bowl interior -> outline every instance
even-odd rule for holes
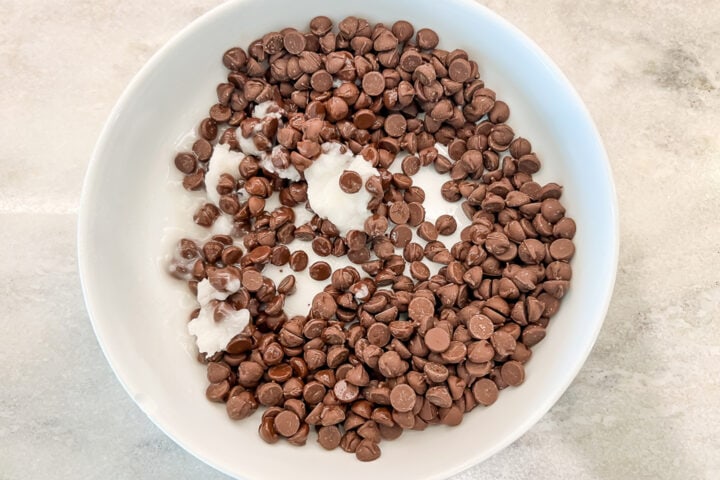
[[[399,475],[403,478],[441,478],[481,461],[516,439],[544,414],[568,386],[588,354],[604,318],[613,283],[617,254],[617,226],[614,190],[603,147],[585,108],[562,74],[526,37],[488,10],[466,0],[444,2],[442,8],[431,0],[340,2],[329,1],[249,0],[226,3],[192,24],[157,54],[134,80],[116,106],[98,144],[86,178],[79,230],[79,257],[85,297],[98,339],[111,365],[128,392],[153,421],[184,448],[219,469],[240,478],[304,477],[361,479]],[[310,18],[323,13],[337,20],[351,14],[377,21],[409,20],[417,27],[433,27],[440,35],[442,49],[464,48],[480,65],[481,77],[512,107],[509,123],[517,134],[530,139],[544,163],[539,182],[556,181],[564,186],[563,202],[577,223],[573,284],[557,316],[552,320],[547,338],[534,350],[523,386],[504,390],[495,406],[473,410],[456,428],[433,427],[423,432],[406,432],[399,441],[383,442],[381,459],[365,465],[343,451],[323,452],[312,439],[304,449],[282,444],[268,446],[256,436],[259,414],[243,422],[229,422],[222,405],[211,404],[204,398],[205,369],[195,361],[185,325],[193,301],[183,285],[167,278],[163,260],[181,232],[174,228],[189,221],[194,200],[184,193],[171,161],[175,147],[215,102],[215,86],[226,76],[219,58],[229,46],[245,46],[260,34],[287,26],[305,28]]]

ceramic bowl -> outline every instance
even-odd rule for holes
[[[136,76],[116,104],[101,135],[88,168],[81,205],[78,243],[81,275],[86,303],[99,343],[122,385],[147,416],[179,445],[213,467],[235,477],[253,479],[295,478],[362,480],[370,478],[436,479],[450,476],[488,458],[521,436],[549,410],[575,377],[589,353],[601,327],[612,292],[618,252],[617,206],[611,174],[602,142],[586,108],[564,75],[529,38],[497,15],[472,1],[394,0],[335,1],[329,0],[243,0],[226,2],[189,25],[158,52]],[[244,46],[262,34],[288,26],[305,28],[311,18],[321,13],[337,20],[350,14],[388,23],[398,19],[410,20],[416,28],[429,27],[439,32],[442,49],[464,48],[479,63],[482,78],[512,109],[509,123],[518,134],[530,139],[543,162],[539,182],[556,181],[564,186],[563,203],[577,224],[572,287],[551,323],[545,340],[534,349],[522,387],[505,389],[494,406],[474,409],[457,428],[433,427],[421,432],[406,432],[399,440],[381,443],[382,455],[376,462],[362,463],[339,449],[327,453],[311,437],[306,448],[296,448],[284,442],[269,446],[257,436],[259,413],[241,422],[229,421],[223,407],[205,399],[205,368],[195,360],[186,325],[188,312],[193,308],[185,287],[167,276],[164,261],[171,241],[177,240],[179,220],[191,217],[172,167],[173,152],[215,101],[215,86],[226,77],[220,57],[229,46]]]

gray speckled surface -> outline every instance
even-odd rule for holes
[[[517,442],[479,466],[458,475],[456,479],[535,479],[720,478],[720,114],[720,1],[653,2],[649,1],[490,0],[485,3],[527,33],[555,60],[584,98],[605,141],[615,175],[621,211],[621,254],[616,291],[605,326],[590,358],[569,390],[546,416]],[[0,0],[0,146],[0,247],[5,254],[0,266],[0,329],[5,344],[0,353],[0,479],[41,478],[225,478],[180,449],[146,419],[121,388],[101,354],[83,306],[75,263],[76,213],[83,173],[96,137],[112,105],[133,74],[168,38],[218,1],[155,2]]]

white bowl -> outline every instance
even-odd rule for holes
[[[617,205],[609,166],[600,138],[583,103],[558,68],[527,37],[498,16],[470,0],[445,1],[419,0],[344,2],[325,0],[241,0],[223,4],[188,26],[154,56],[129,85],[112,112],[97,145],[85,179],[79,225],[79,259],[86,304],[102,349],[123,386],[149,418],[177,443],[203,461],[228,474],[245,478],[343,478],[347,480],[374,478],[443,478],[484,460],[522,435],[553,405],[577,374],[593,345],[604,318],[613,287],[618,251]],[[539,181],[556,181],[564,186],[563,202],[577,223],[573,284],[550,328],[546,339],[535,348],[523,386],[504,390],[494,406],[472,410],[458,428],[432,427],[423,432],[407,432],[397,441],[383,442],[381,459],[366,464],[341,451],[325,452],[311,439],[303,449],[283,443],[268,446],[256,436],[259,414],[240,423],[228,420],[223,407],[206,401],[204,369],[192,356],[185,324],[190,307],[183,286],[167,277],[161,259],[169,247],[165,241],[174,235],[166,229],[177,221],[177,185],[170,184],[172,157],[176,142],[204,116],[215,97],[215,87],[225,76],[220,56],[229,46],[245,46],[263,33],[287,26],[305,28],[310,18],[321,13],[337,20],[351,14],[386,23],[405,18],[417,27],[433,27],[441,37],[441,48],[465,48],[480,65],[481,76],[511,107],[510,124],[519,135],[529,138],[544,162]]]

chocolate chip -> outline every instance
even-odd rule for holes
[[[419,237],[427,241],[433,241],[437,240],[438,236],[438,232],[436,228],[432,223],[425,221],[418,226],[417,233]]]
[[[296,272],[304,270],[307,267],[309,259],[306,253],[299,250],[294,252],[290,255],[289,264],[291,269]]]
[[[379,446],[371,440],[367,439],[363,439],[357,446],[355,451],[357,459],[361,461],[367,462],[375,460],[380,457],[381,453]]]
[[[423,263],[419,261],[413,261],[410,266],[410,272],[411,276],[417,280],[422,281],[428,280],[430,276],[430,271],[428,267]]]
[[[494,123],[498,124],[503,123],[509,118],[510,113],[508,105],[504,101],[497,100],[493,106],[488,115],[489,120]]]
[[[416,402],[416,393],[408,384],[401,384],[395,386],[392,390],[390,396],[390,402],[394,409],[399,412],[408,412],[413,410]]]
[[[350,403],[354,401],[358,398],[359,392],[359,387],[349,382],[344,379],[337,382],[333,388],[333,392],[338,400],[343,403]]]
[[[390,341],[391,335],[390,331],[387,325],[380,323],[375,323],[367,329],[366,337],[370,343],[379,347],[384,347]]]
[[[333,426],[325,426],[321,427],[318,431],[318,442],[320,446],[327,450],[332,450],[341,445],[342,434],[337,426],[331,425]]]
[[[480,340],[469,344],[467,348],[468,360],[477,364],[488,362],[494,358],[496,352],[488,341],[484,340]]]
[[[349,383],[362,387],[369,385],[370,380],[369,376],[367,372],[361,364],[357,364],[347,372],[345,380]]]
[[[286,410],[277,415],[274,419],[273,424],[276,432],[287,438],[295,434],[298,430],[300,426],[300,421],[296,413]]]
[[[410,176],[414,175],[418,173],[422,165],[418,157],[413,155],[409,155],[402,160],[401,167],[404,174]]]
[[[332,88],[333,79],[331,74],[324,70],[316,70],[312,75],[310,80],[310,84],[315,91],[320,92],[326,92]]]
[[[208,227],[212,225],[219,216],[220,212],[216,206],[212,204],[208,203],[200,208],[195,214],[193,218],[196,224],[204,227]]]
[[[394,245],[399,248],[404,248],[412,239],[412,230],[408,226],[404,225],[397,225],[391,230],[390,235],[390,239],[393,244]]]
[[[214,140],[216,138],[218,130],[217,127],[217,123],[212,118],[206,118],[202,120],[198,128],[198,134],[204,139],[210,141]]]
[[[435,227],[438,233],[438,234],[448,236],[446,235],[451,235],[456,232],[457,226],[457,222],[452,216],[448,215],[440,215],[437,219],[435,223]]]
[[[492,322],[490,319],[483,315],[478,314],[471,317],[467,322],[467,327],[468,331],[473,338],[484,340],[489,339],[494,331],[494,327]]]
[[[345,420],[346,416],[344,408],[337,405],[328,405],[323,408],[320,421],[321,425],[325,426],[336,425],[341,423]]]
[[[532,351],[522,343],[518,343],[515,351],[510,358],[519,362],[523,364],[527,362],[532,356]]]
[[[417,227],[424,221],[425,217],[425,209],[420,203],[411,201],[408,205],[410,213],[409,221],[408,222],[410,226]]]
[[[502,365],[501,370],[501,375],[504,382],[511,386],[518,386],[522,384],[524,380],[525,376],[524,368],[522,363],[514,360],[510,360]]]
[[[393,378],[402,375],[408,368],[407,362],[403,361],[396,351],[387,351],[380,356],[378,360],[378,368],[383,375],[388,378]]]
[[[224,123],[230,120],[232,114],[232,110],[227,106],[221,104],[217,104],[212,106],[209,112],[209,115],[211,119],[218,123]]]
[[[345,170],[339,178],[339,184],[341,189],[346,193],[350,193],[350,194],[358,192],[362,187],[363,183],[362,178],[356,171]]]
[[[409,242],[404,248],[403,253],[403,258],[408,262],[418,261],[422,259],[424,255],[424,251],[422,247],[418,244],[413,242]]]
[[[540,342],[544,338],[546,333],[545,328],[539,325],[529,325],[523,330],[522,335],[522,342],[525,346],[530,347],[535,345]]]
[[[287,439],[290,444],[297,446],[305,446],[310,430],[308,423],[302,423],[296,434],[295,434]]]
[[[270,367],[267,372],[267,375],[271,380],[282,383],[290,379],[292,375],[292,368],[287,364],[280,364]]]
[[[484,378],[479,379],[473,384],[472,389],[473,396],[478,403],[485,406],[490,406],[496,401],[499,393],[497,385],[492,380]]]
[[[384,52],[390,50],[394,50],[398,45],[398,39],[391,31],[385,30],[380,33],[374,40],[373,47],[377,52]]]
[[[531,143],[526,139],[521,137],[517,137],[511,144],[509,148],[510,153],[514,158],[518,159],[523,156],[531,153],[532,149]]]
[[[275,443],[280,439],[275,429],[274,422],[274,417],[267,416],[263,418],[259,427],[258,432],[260,437],[267,443],[271,444]]]
[[[407,223],[410,217],[410,211],[407,203],[403,201],[399,201],[392,204],[388,211],[388,215],[391,221],[398,225],[401,225]]]
[[[283,389],[277,382],[269,382],[261,385],[257,388],[256,392],[259,404],[265,406],[271,406],[280,405],[283,399]]]
[[[374,113],[370,110],[366,109],[361,109],[356,111],[353,117],[353,125],[359,129],[369,129],[375,123],[376,117]]]
[[[315,237],[312,241],[312,248],[315,253],[320,256],[326,257],[331,253],[333,246],[331,242],[325,237]]]
[[[470,63],[467,59],[461,58],[457,58],[450,63],[448,67],[448,74],[450,78],[454,81],[459,82],[464,82],[470,79],[472,72],[472,67]]]
[[[243,49],[238,47],[234,47],[226,51],[223,56],[223,63],[228,70],[236,71],[240,71],[245,65],[247,61],[247,55]]]
[[[362,88],[364,92],[368,95],[372,96],[376,96],[381,94],[385,88],[385,81],[381,73],[375,71],[367,73],[363,76],[362,81]]]
[[[436,32],[427,28],[423,28],[417,31],[416,39],[418,46],[423,49],[432,49],[436,47],[439,42],[439,38]]]
[[[568,217],[563,217],[556,222],[553,226],[553,235],[558,238],[562,238],[571,239],[574,237],[576,230],[576,226],[575,221]]]
[[[399,63],[402,69],[407,72],[412,73],[423,63],[423,59],[420,53],[414,50],[407,50],[401,55]]]
[[[337,122],[343,120],[348,116],[349,112],[349,108],[347,103],[343,99],[336,97],[332,97],[328,99],[325,105],[326,111],[326,120],[333,122]]]
[[[408,22],[403,20],[399,20],[392,25],[391,30],[399,42],[405,42],[411,39],[414,33],[414,29],[412,25]]]
[[[424,321],[430,318],[434,315],[434,306],[431,301],[424,297],[416,297],[408,304],[408,314],[411,319],[420,322]]]
[[[555,223],[559,221],[563,217],[565,213],[565,209],[556,198],[548,198],[542,202],[541,207],[541,213],[546,220],[551,223]]]
[[[301,33],[297,31],[291,30],[283,35],[283,45],[285,49],[290,53],[294,55],[298,55],[305,49],[306,43],[305,36]]]
[[[440,408],[449,408],[452,404],[452,398],[446,386],[435,386],[428,389],[425,395],[426,399],[432,404]]]
[[[331,269],[328,263],[323,261],[319,261],[312,264],[309,269],[309,276],[315,280],[321,281],[325,280],[329,278],[331,274]]]
[[[437,353],[441,353],[445,351],[449,348],[451,341],[450,334],[444,329],[435,327],[426,332],[424,339],[427,346],[430,350]]]
[[[230,385],[227,380],[223,380],[217,383],[212,383],[207,387],[206,392],[206,398],[211,401],[216,402],[223,402],[228,396],[230,389]]]
[[[276,32],[271,32],[263,36],[262,41],[263,48],[265,52],[270,55],[273,55],[281,51],[283,47],[283,37],[280,33]]]
[[[333,23],[331,19],[325,16],[316,16],[310,21],[309,26],[312,33],[318,36],[322,36],[329,32],[332,28]]]
[[[312,74],[321,68],[322,62],[321,57],[317,53],[310,51],[306,50],[300,53],[298,57],[298,64],[301,71],[308,74]],[[307,42],[307,36],[306,39]]]
[[[272,247],[265,245],[261,245],[254,248],[248,252],[245,258],[251,263],[265,263],[269,259],[272,252]]]
[[[226,404],[226,410],[229,417],[234,420],[241,420],[251,415],[258,407],[258,403],[252,393],[247,391],[241,392],[234,396],[231,391],[230,395]]]
[[[437,77],[437,73],[434,68],[432,64],[428,63],[424,63],[417,67],[413,73],[413,79],[417,79],[420,85],[416,85],[416,94],[421,95],[427,97],[425,94],[425,89],[422,88],[418,89],[421,85],[427,87],[431,85],[435,81]],[[439,128],[439,124],[435,129],[436,132]],[[426,127],[428,126],[426,121]]]
[[[407,126],[407,122],[404,116],[401,114],[394,113],[386,117],[384,124],[384,128],[387,134],[392,137],[400,137],[405,134]]]
[[[338,23],[338,28],[341,35],[346,39],[350,39],[355,36],[359,26],[359,21],[356,17],[352,16],[348,16]]]
[[[539,171],[541,165],[539,160],[535,154],[529,153],[521,156],[518,160],[518,171],[526,173],[533,174]]]
[[[375,214],[366,219],[364,226],[365,233],[372,237],[383,235],[386,230],[388,226],[388,222],[386,217]]]
[[[229,377],[231,373],[231,370],[227,364],[215,362],[208,363],[207,374],[208,381],[211,383],[217,383],[221,382]]]
[[[575,249],[572,241],[566,238],[560,238],[552,242],[549,247],[549,252],[553,259],[558,260],[567,261],[571,259],[574,253]]]
[[[191,174],[185,176],[183,180],[183,187],[188,190],[193,191],[198,190],[204,186],[204,178],[205,174],[204,170],[198,170]]]
[[[503,356],[512,354],[515,348],[516,342],[512,336],[506,332],[500,330],[493,333],[490,338],[493,347],[499,355]]]
[[[423,372],[428,380],[434,383],[441,383],[447,380],[449,375],[449,371],[448,368],[441,364],[433,362],[426,362],[423,368]]]
[[[191,174],[196,170],[197,166],[197,161],[195,156],[191,154],[187,153],[180,153],[175,156],[174,162],[177,169],[181,172],[187,174]]]
[[[252,343],[249,338],[240,335],[233,338],[228,344],[226,348],[226,351],[231,354],[241,354],[246,352],[252,348]]]

